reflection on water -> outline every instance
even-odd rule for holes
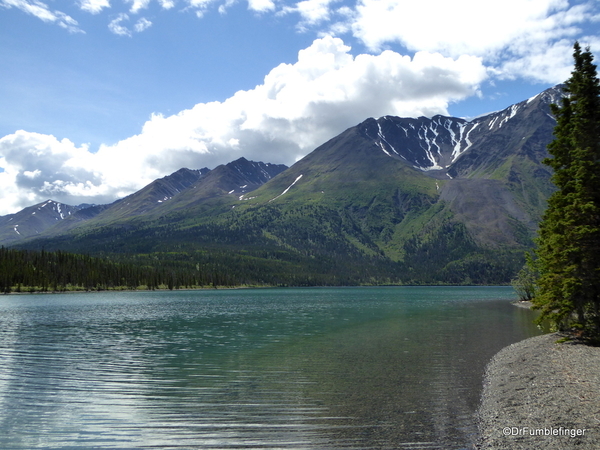
[[[372,449],[467,448],[475,436],[473,414],[478,405],[483,368],[491,356],[505,345],[535,334],[531,312],[508,304],[513,292],[509,288],[398,288],[291,289],[7,296],[0,297],[0,435],[1,449],[88,449],[97,448],[130,449]]]

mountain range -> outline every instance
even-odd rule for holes
[[[370,118],[326,142],[290,167],[240,159],[213,169],[183,169],[155,181],[134,194],[107,205],[68,206],[49,200],[0,219],[0,244],[35,249],[46,248],[103,255],[144,256],[144,261],[177,258],[182,264],[211,265],[228,271],[238,283],[292,284],[471,283],[480,284],[507,283],[523,263],[523,251],[531,247],[547,198],[554,189],[549,168],[542,163],[556,123],[550,112],[550,104],[558,103],[562,93],[560,85],[505,109],[470,120],[442,116],[411,118],[392,117]]]

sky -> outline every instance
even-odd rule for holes
[[[0,0],[0,216],[49,199],[71,204],[111,202],[181,168],[212,168],[239,158],[290,165],[336,135],[370,117],[390,115],[414,117],[439,114],[470,118],[505,108],[566,80],[572,68],[572,48],[575,40],[600,55],[600,0],[418,0]]]

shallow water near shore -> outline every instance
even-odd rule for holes
[[[0,297],[0,448],[5,449],[382,449],[468,449],[476,436],[475,412],[479,402],[484,367],[491,357],[506,345],[540,333],[532,324],[533,312],[510,305],[515,293],[508,287],[371,287],[159,292],[139,292]]]

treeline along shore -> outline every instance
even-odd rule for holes
[[[222,287],[262,287],[313,286],[377,284],[398,284],[398,280],[387,274],[380,277],[369,277],[369,268],[377,272],[379,268],[370,266],[361,273],[358,266],[352,266],[345,260],[337,264],[328,259],[322,261],[290,257],[286,252],[259,250],[254,252],[221,250],[217,249],[126,254],[114,253],[87,255],[62,251],[30,250],[0,247],[0,293],[29,292],[47,292],[158,289],[192,289]]]
[[[150,257],[135,261],[118,260],[64,252],[30,251],[0,247],[0,293],[25,292],[97,291],[101,290],[134,289],[169,289],[229,286],[236,284],[236,280],[218,267],[205,261],[201,264],[193,265],[186,261],[164,259],[159,262]]]

